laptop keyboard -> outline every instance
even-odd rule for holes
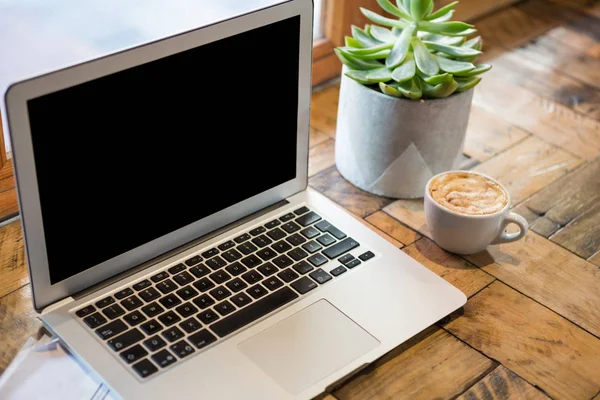
[[[374,257],[374,253],[366,251],[356,257],[349,252],[359,247],[359,243],[306,207],[302,207],[234,238],[173,265],[128,287],[121,289],[102,299],[77,310],[74,314],[112,350],[143,379],[169,367],[313,290]]]

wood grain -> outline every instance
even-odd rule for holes
[[[446,252],[438,246],[431,240],[427,238],[423,238],[403,249],[404,252],[440,276],[467,295],[469,297],[478,292],[486,286],[496,279],[472,264],[456,255]]]
[[[328,139],[326,141],[314,147],[309,150],[309,164],[308,173],[309,177],[313,176],[324,170],[325,170],[331,167],[335,164],[335,144],[334,140]]]
[[[462,0],[455,8],[456,11],[453,17],[453,20],[464,21],[472,21],[485,15],[493,13],[495,11],[500,10],[513,4],[518,2],[520,0]],[[452,0],[435,0],[434,2],[436,11],[440,7],[444,6],[452,2]]]
[[[17,198],[15,183],[14,179],[12,162],[9,159],[0,170],[0,221],[10,216],[19,212]]]
[[[7,161],[6,147],[5,146],[3,131],[2,117],[0,114],[0,168],[1,170],[6,163]]]
[[[552,241],[558,244],[583,258],[588,258],[595,254],[600,248],[600,202],[595,205],[555,234],[550,237]]]
[[[387,213],[391,216],[424,236],[431,237],[431,235],[427,226],[424,211],[422,199],[406,200],[401,199],[394,202],[385,207],[383,211]]]
[[[442,330],[438,330],[415,345],[382,365],[376,368],[358,376],[338,390],[333,393],[339,400],[368,399],[423,399],[448,398],[458,395],[494,366],[493,361],[483,356]]]
[[[509,399],[532,400],[541,400],[549,398],[540,391],[505,367],[500,365],[488,375],[478,382],[467,391],[457,398],[459,400],[494,400]]]
[[[393,245],[398,248],[403,248],[404,244],[380,229],[374,225],[368,222],[364,219],[356,216],[352,216],[359,221],[364,225],[385,239]]]
[[[310,128],[309,145],[310,149],[324,142],[329,139],[329,137],[321,132],[313,128]]]
[[[600,267],[600,251],[599,251],[588,259],[589,262],[595,265]]]
[[[321,132],[326,134],[335,139],[339,92],[339,84],[334,84],[313,92],[311,110],[311,120],[310,125]]]
[[[341,73],[342,68],[342,64],[334,53],[332,53],[327,56],[321,58],[313,62],[312,77],[312,85],[314,86],[326,82],[330,80],[338,77]]]
[[[20,221],[16,221],[4,226],[0,228],[0,298],[5,295],[16,290],[30,282],[24,254],[24,244]]]
[[[511,194],[513,204],[517,204],[580,165],[583,161],[561,149],[545,142],[535,137],[529,137],[505,152],[477,166],[473,170],[490,175],[502,183]]]
[[[366,218],[366,221],[400,242],[405,245],[411,244],[420,238],[420,235],[411,229],[403,225],[397,220],[393,218],[388,214],[381,211],[379,211]]]
[[[570,322],[500,282],[494,282],[466,303],[464,315],[448,323],[445,328],[465,342],[492,358],[497,360],[532,384],[538,386],[553,398],[580,399],[589,399],[595,395],[600,387],[600,340],[579,328]]]

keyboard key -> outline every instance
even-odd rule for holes
[[[173,342],[184,337],[185,335],[179,328],[175,327],[170,327],[172,328],[169,328],[163,332],[162,331],[162,336],[170,342]]]
[[[118,351],[122,350],[142,340],[145,336],[136,328],[128,331],[108,341],[107,343],[112,350]]]
[[[198,312],[198,310],[195,306],[188,302],[184,304],[177,307],[176,310],[183,318],[187,318]]]
[[[281,272],[276,275],[285,282],[288,283],[298,278],[300,276],[296,273],[292,269],[288,268]]]
[[[305,214],[306,213],[310,211],[308,207],[304,206],[294,211],[294,214],[299,215]]]
[[[191,317],[186,320],[179,324],[179,325],[185,332],[190,333],[194,332],[202,327],[201,323],[193,317]]]
[[[257,269],[261,274],[265,276],[269,276],[277,272],[278,268],[270,262],[268,262],[258,267]]]
[[[276,219],[274,220],[273,220],[264,225],[266,229],[271,229],[279,225],[280,225],[280,221]]]
[[[314,269],[312,265],[305,261],[300,261],[300,262],[294,265],[293,268],[297,272],[302,275],[307,273],[313,270]]]
[[[286,222],[291,220],[295,218],[296,217],[295,214],[291,213],[289,213],[279,218],[282,222]]]
[[[188,341],[192,343],[197,349],[201,349],[214,342],[217,340],[215,336],[207,330],[203,330],[188,337]]]
[[[168,269],[168,272],[173,275],[178,273],[186,269],[186,267],[184,264],[180,263]]]
[[[177,286],[172,280],[168,279],[157,284],[156,287],[164,294],[165,294],[169,293],[177,289]]]
[[[181,289],[176,292],[176,294],[184,300],[188,300],[198,295],[199,293],[190,285],[188,285]]]
[[[301,294],[304,294],[314,289],[318,286],[315,282],[307,277],[303,277],[298,280],[294,282],[291,284],[292,288],[293,288]]]
[[[317,238],[317,241],[324,246],[328,246],[336,242],[336,240],[330,235],[328,233]]]
[[[247,233],[245,233],[235,238],[234,239],[235,242],[239,244],[250,239],[252,237]]]
[[[146,320],[146,317],[137,310],[124,316],[123,318],[129,325],[134,326]]]
[[[78,317],[82,318],[96,311],[96,309],[93,305],[89,305],[85,307],[76,311],[75,313]]]
[[[217,256],[210,259],[205,262],[213,271],[221,268],[227,265],[227,262],[220,257],[221,256]]]
[[[314,223],[322,219],[321,218],[318,214],[317,214],[313,212],[309,212],[309,213],[303,215],[297,218],[296,218],[295,222],[301,225],[301,226],[305,227]]]
[[[327,232],[331,234],[339,240],[343,239],[347,236],[345,234],[327,221],[322,221],[314,225],[322,232]]]
[[[233,241],[229,240],[229,241],[223,243],[217,246],[219,250],[224,251],[225,251],[234,247],[235,247],[235,243]]]
[[[182,301],[176,296],[174,294],[170,294],[160,299],[159,300],[160,304],[164,306],[165,308],[169,309],[181,304]]]
[[[303,249],[312,254],[322,249],[323,248],[320,244],[315,241],[310,241],[302,246]]]
[[[119,320],[115,320],[100,328],[95,331],[99,337],[105,340],[117,335],[127,330],[127,325],[123,321]]]
[[[156,274],[150,278],[152,281],[156,283],[168,278],[169,274],[165,271],[163,271]]]
[[[236,261],[242,258],[242,254],[235,249],[230,249],[223,253],[222,254],[223,258],[227,261],[231,263]]]
[[[237,292],[248,287],[248,286],[245,282],[238,278],[235,278],[235,279],[231,281],[226,284],[227,287],[234,292]]]
[[[328,248],[322,252],[326,256],[331,259],[334,259],[351,250],[359,246],[358,242],[351,238],[348,238]]]
[[[253,240],[252,238],[252,243],[253,243],[260,248],[262,248],[271,244],[273,241],[266,236],[265,235],[261,235],[257,237],[256,236]]]
[[[276,256],[277,256],[277,254],[274,250],[267,248],[257,251],[256,255],[260,257],[262,260],[266,261],[271,259]]]
[[[216,284],[220,284],[225,282],[231,279],[231,276],[224,270],[220,271],[218,271],[210,275],[210,277]]]
[[[249,268],[253,268],[261,264],[263,262],[255,255],[253,254],[248,256],[241,260],[241,261],[245,266]]]
[[[210,258],[218,254],[219,253],[218,249],[214,248],[212,248],[202,253],[202,257],[206,258]]]
[[[257,236],[265,232],[266,230],[264,227],[260,226],[254,229],[249,232],[251,236]]]
[[[266,289],[259,284],[257,284],[248,289],[246,292],[255,299],[265,296],[268,292]]]
[[[134,290],[139,291],[148,287],[151,286],[151,282],[148,280],[146,279],[137,283],[132,286]]]
[[[289,250],[293,247],[286,242],[287,241],[281,240],[277,242],[271,247],[279,253],[283,253],[288,251]]]
[[[154,288],[153,287],[149,287],[139,292],[139,295],[144,301],[149,302],[161,296],[159,292]]]
[[[159,321],[166,326],[169,326],[180,321],[181,319],[179,316],[172,311],[168,311],[168,312],[158,317]]]
[[[355,258],[353,255],[349,254],[345,254],[345,255],[339,258],[338,259],[339,262],[343,264],[345,264],[354,259]]]
[[[209,309],[209,310],[204,311],[197,315],[198,318],[205,324],[209,324],[219,319],[220,318],[213,310]]]
[[[287,256],[283,254],[279,256],[272,260],[272,262],[280,268],[283,269],[293,264],[293,260],[288,257]]]
[[[97,302],[96,301],[95,306],[98,308],[103,308],[109,305],[114,303],[116,301],[111,297],[107,297]]]
[[[319,235],[320,233],[318,230],[311,226],[300,231],[300,233],[309,239],[311,239]]]
[[[176,354],[179,358],[183,358],[195,352],[195,351],[192,346],[185,341],[186,340],[182,340],[170,346],[171,351]]]
[[[169,351],[165,349],[155,354],[150,357],[162,368],[164,368],[172,364],[177,361],[174,355],[172,355]]]
[[[248,297],[245,293],[241,292],[232,296],[231,300],[236,306],[240,308],[250,303],[251,301],[250,297]]]
[[[193,267],[189,270],[196,278],[201,278],[206,275],[208,275],[211,271],[208,267],[203,264],[200,264],[200,265]]]
[[[359,256],[359,259],[363,261],[363,262],[368,260],[374,257],[375,255],[373,252],[369,251],[367,251]]]
[[[243,279],[250,284],[253,284],[259,282],[263,277],[259,272],[255,271],[250,271],[242,275]]]
[[[88,316],[83,319],[84,322],[89,328],[94,329],[106,323],[107,319],[99,313],[95,313]]]
[[[330,271],[330,274],[336,277],[346,272],[348,270],[343,266],[339,266]]]
[[[154,302],[144,307],[142,307],[142,311],[149,317],[151,318],[163,312],[164,310],[158,303]]]
[[[157,367],[150,361],[147,359],[145,359],[133,365],[132,368],[143,378],[147,377],[158,371]]]
[[[295,223],[290,221],[282,225],[282,229],[289,234],[299,231],[301,229],[299,225]]]
[[[139,345],[136,345],[122,352],[120,355],[128,364],[130,364],[139,360],[148,355],[148,353],[143,347]]]
[[[125,310],[123,308],[116,304],[109,306],[102,310],[103,314],[107,317],[112,320],[124,314],[125,314]]]
[[[173,277],[173,279],[178,285],[183,286],[194,281],[194,278],[187,271],[183,271]],[[157,286],[159,285],[165,282],[160,282]]]
[[[189,267],[193,266],[201,262],[203,259],[200,255],[196,255],[190,258],[185,261],[185,264]]]
[[[130,288],[126,288],[114,294],[114,297],[119,300],[124,298],[134,293],[132,289]]]
[[[307,252],[300,248],[295,248],[288,252],[287,255],[295,261],[299,261],[308,256]]]
[[[193,303],[199,307],[200,309],[204,309],[214,304],[216,302],[211,297],[205,294],[193,300]]]
[[[143,342],[144,346],[146,346],[149,350],[153,352],[165,346],[166,346],[166,342],[160,337],[156,335],[152,337]]]
[[[327,282],[332,279],[332,276],[330,275],[326,272],[319,268],[308,275],[319,284],[323,284]]]
[[[297,233],[296,233],[286,238],[286,241],[292,245],[293,246],[298,246],[306,242],[306,240],[304,237]]]
[[[237,276],[247,271],[247,268],[240,263],[236,262],[224,268],[233,276]]]
[[[355,259],[345,264],[347,268],[351,269],[361,264],[361,261],[359,259]]]
[[[258,249],[256,246],[255,246],[250,242],[245,242],[247,243],[243,243],[236,248],[239,251],[243,254],[246,255],[250,254]]]
[[[276,241],[281,239],[285,237],[287,234],[279,228],[277,228],[267,232],[267,234],[272,240]]]
[[[219,314],[223,316],[227,315],[231,313],[235,310],[235,308],[231,303],[227,301],[224,301],[214,306],[214,310],[218,312]]]
[[[230,296],[231,292],[223,286],[219,286],[219,287],[210,291],[210,295],[216,299],[218,301],[220,301]]]
[[[295,299],[299,297],[290,289],[285,287],[239,310],[235,313],[211,325],[211,330],[216,333],[219,337],[223,337],[262,317]]]
[[[308,258],[308,261],[316,267],[320,266],[328,262],[328,260],[326,257],[319,253],[317,253]]]
[[[283,286],[283,282],[276,277],[269,277],[262,282],[263,285],[271,291],[273,291],[277,289],[282,286]]]
[[[201,292],[205,292],[215,287],[215,284],[210,280],[206,278],[204,278],[194,283],[193,282],[193,286]]]
[[[162,330],[164,328],[155,320],[150,320],[150,321],[143,323],[140,327],[146,334],[151,335]]]

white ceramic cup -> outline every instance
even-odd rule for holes
[[[427,224],[434,240],[440,247],[448,251],[459,254],[473,254],[485,250],[488,245],[512,242],[523,238],[528,230],[528,224],[524,217],[510,211],[510,194],[503,185],[486,175],[469,171],[448,171],[437,175],[430,179],[425,188],[424,207]],[[498,184],[506,193],[508,200],[506,205],[500,210],[492,214],[476,215],[461,214],[444,207],[433,199],[430,194],[429,187],[431,183],[436,177],[453,172],[473,174],[482,176]],[[505,228],[512,223],[518,225],[521,230],[517,233],[506,233]]]

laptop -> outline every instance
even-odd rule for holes
[[[465,304],[465,295],[356,220],[328,198],[307,188],[313,4],[310,0],[279,1],[266,7],[191,31],[11,85],[6,95],[5,113],[10,131],[34,305],[42,321],[83,366],[103,380],[116,396],[126,399],[204,398],[215,399],[309,399],[331,388],[419,332]]]

